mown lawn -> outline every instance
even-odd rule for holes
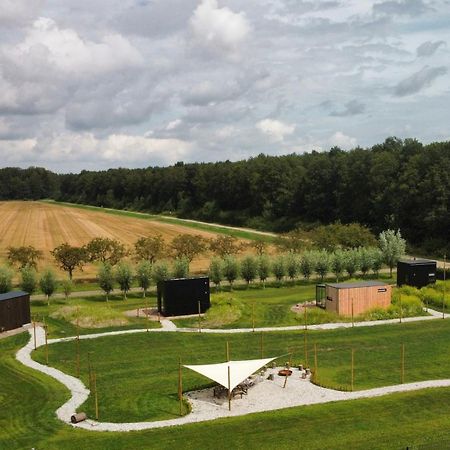
[[[261,333],[224,335],[172,333],[148,333],[100,338],[80,341],[82,381],[88,385],[87,356],[90,351],[96,368],[102,419],[108,421],[132,421],[165,419],[176,417],[178,413],[177,390],[177,372],[179,356],[185,364],[219,362],[224,360],[226,340],[230,343],[232,359],[258,358],[261,354]],[[401,383],[400,354],[401,345],[405,343],[405,382],[444,378],[450,377],[450,360],[448,356],[450,349],[450,320],[435,320],[429,322],[325,331],[308,331],[308,358],[310,367],[314,367],[314,346],[317,350],[318,372],[318,382],[328,387],[350,389],[351,371],[351,349],[355,349],[355,389],[363,389]],[[263,334],[263,357],[279,356],[281,365],[290,358],[285,355],[292,351],[293,364],[305,363],[303,331],[295,332],[276,332]],[[75,374],[75,342],[68,342],[49,345],[49,363],[68,373]],[[184,374],[184,389],[188,391],[209,385],[209,380],[186,370]],[[80,408],[92,416],[94,412],[93,398]],[[44,348],[40,348],[33,356],[40,362],[44,361]]]
[[[156,304],[155,294],[149,295],[144,300],[141,293],[134,292],[128,294],[127,300],[123,300],[123,295],[118,293],[110,295],[108,303],[103,295],[84,297],[71,297],[67,300],[58,298],[50,299],[50,307],[45,300],[32,300],[31,305],[31,313],[34,320],[41,322],[45,321],[48,326],[49,338],[55,338],[77,335],[77,315],[79,311],[79,334],[86,334],[125,329],[151,328],[160,327],[158,322],[145,319],[141,314],[139,318],[135,316],[125,316],[125,312],[147,307],[154,308]]]
[[[301,447],[311,449],[404,449],[408,447],[417,450],[450,448],[450,389],[430,389],[369,399],[293,408],[278,411],[217,420],[209,422],[142,432],[118,433],[101,433],[75,430],[58,422],[53,411],[68,399],[68,393],[60,384],[48,377],[24,367],[13,358],[15,353],[27,340],[26,334],[0,340],[0,395],[2,407],[0,411],[0,448],[11,450],[32,448],[53,450],[130,449],[222,449],[237,448],[288,449]]]
[[[211,291],[211,308],[201,321],[203,328],[235,328],[272,327],[301,325],[305,323],[304,316],[291,310],[294,305],[308,301],[315,301],[317,281],[301,281],[291,282],[287,281],[279,285],[275,282],[271,282],[264,290],[258,282],[247,286],[236,286],[232,291],[225,285],[218,291],[212,286]],[[351,317],[345,317],[317,308],[311,308],[308,312],[308,324],[351,321]],[[198,317],[173,320],[180,327],[198,327]],[[395,281],[383,274],[378,279],[390,283]],[[355,321],[368,320],[365,315],[354,317]],[[325,281],[335,281],[333,278]]]

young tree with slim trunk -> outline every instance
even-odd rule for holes
[[[241,260],[240,266],[242,278],[247,282],[247,289],[251,282],[255,279],[258,273],[258,263],[256,259],[252,256],[247,256]]]
[[[8,267],[7,266],[4,266],[0,267],[0,293],[6,293],[12,290],[12,282],[13,274],[12,270]]]
[[[187,278],[189,275],[189,262],[187,258],[183,257],[179,258],[176,258],[173,263],[172,277],[176,278]]]
[[[374,248],[372,251],[372,266],[371,268],[374,274],[378,277],[380,271],[383,265],[383,254],[381,250],[379,249]]]
[[[229,282],[230,286],[230,290],[232,290],[234,281],[238,278],[240,270],[239,265],[239,263],[234,256],[228,256],[223,259],[223,265],[222,263],[224,278]]]
[[[327,274],[330,270],[331,263],[330,256],[326,250],[323,250],[318,252],[316,256],[315,271],[321,278],[322,283]]]
[[[66,279],[62,281],[61,286],[64,293],[65,299],[67,301],[73,291],[73,283],[70,279]]]
[[[36,272],[34,268],[29,266],[24,266],[20,271],[21,276],[20,287],[22,290],[32,295],[35,291],[37,287],[37,279]]]
[[[22,246],[18,247],[8,247],[8,259],[11,264],[17,264],[20,270],[27,266],[31,267],[36,269],[38,260],[42,259],[42,251],[38,250],[32,246]]]
[[[84,265],[87,260],[87,254],[85,249],[81,247],[76,247],[72,246],[67,243],[64,243],[54,249],[51,253],[55,259],[61,269],[69,273],[69,278],[72,279],[73,271],[77,268],[82,269]]]
[[[292,282],[294,282],[298,274],[299,268],[299,264],[297,255],[292,253],[290,253],[286,256],[285,260],[286,264],[286,271],[289,278]]]
[[[127,298],[127,294],[131,288],[133,279],[133,272],[131,267],[129,263],[124,262],[120,262],[117,267],[115,277],[118,284],[123,294],[123,299],[126,300]]]
[[[285,261],[283,256],[279,256],[273,261],[272,266],[272,272],[279,283],[281,283],[286,274],[286,266]]]
[[[168,279],[170,275],[169,273],[169,269],[167,263],[163,261],[156,263],[153,267],[152,273],[152,277],[155,284],[156,286],[160,282]]]
[[[51,269],[46,269],[41,276],[39,283],[40,288],[47,297],[47,304],[50,305],[50,298],[53,294],[57,288],[57,281],[56,277],[54,273]]]
[[[344,271],[345,261],[345,254],[342,250],[338,249],[331,256],[331,269],[333,273],[336,277],[336,282],[339,282],[339,279],[342,275]]]
[[[373,264],[373,255],[372,250],[373,249],[369,248],[360,247],[357,251],[359,260],[360,268],[363,276],[364,278],[371,268]]]
[[[153,264],[163,256],[167,250],[167,246],[161,234],[157,234],[159,235],[148,237],[144,237],[140,238],[136,241],[134,245],[135,249],[135,253],[138,260],[145,260],[152,264]]]
[[[379,236],[379,246],[383,254],[384,261],[390,269],[390,275],[392,278],[392,270],[396,265],[398,260],[405,255],[406,249],[406,241],[402,238],[400,230],[395,231],[388,229],[388,230],[381,232]]]
[[[152,264],[147,260],[143,260],[138,264],[136,271],[136,276],[139,286],[143,291],[143,297],[146,298],[146,293],[151,284],[152,276]]]
[[[360,268],[360,264],[359,255],[357,249],[350,249],[345,252],[344,266],[346,271],[347,272],[349,277],[352,278]]]
[[[309,280],[311,275],[314,271],[315,263],[315,257],[314,253],[310,251],[307,251],[302,254],[300,262],[300,271],[306,280]]]
[[[215,258],[211,260],[209,268],[209,277],[211,281],[215,284],[217,292],[223,278],[223,276],[222,263],[220,259]]]
[[[258,276],[263,286],[264,289],[265,287],[265,283],[270,274],[271,269],[271,265],[270,260],[266,255],[261,255],[258,259]]]
[[[99,268],[97,276],[98,282],[100,287],[105,293],[106,301],[108,301],[110,293],[114,290],[114,276],[113,272],[112,267],[109,263],[102,263]]]

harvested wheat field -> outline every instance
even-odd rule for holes
[[[39,267],[51,266],[56,267],[50,252],[57,246],[65,242],[75,246],[82,246],[95,237],[105,237],[117,239],[131,249],[135,241],[140,237],[161,234],[167,243],[179,234],[189,234],[200,235],[206,238],[213,238],[217,234],[198,230],[176,224],[168,224],[146,219],[141,219],[111,214],[37,202],[12,201],[10,202],[0,202],[0,258],[5,260],[8,246],[32,245],[43,252],[43,258],[40,262]],[[209,259],[207,254],[194,260],[190,267],[193,272],[205,270],[209,264]],[[81,273],[78,269],[74,273],[74,278],[90,278],[95,276],[96,270],[95,265],[87,265]]]

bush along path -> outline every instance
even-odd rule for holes
[[[308,380],[290,380],[289,391],[282,391],[277,383],[265,381],[257,385],[255,389],[266,389],[258,395],[255,390],[255,398],[265,398],[269,401],[248,403],[230,411],[221,405],[206,401],[193,393],[186,394],[192,406],[191,413],[180,418],[150,422],[120,423],[98,422],[90,419],[77,424],[71,424],[70,418],[89,396],[90,392],[80,380],[51,367],[43,365],[30,358],[36,342],[36,348],[45,345],[45,330],[38,325],[35,337],[33,328],[29,330],[30,340],[16,355],[17,360],[26,366],[46,374],[57,380],[67,387],[71,394],[71,398],[56,411],[57,418],[70,426],[96,431],[134,431],[173,426],[196,422],[206,421],[222,417],[236,416],[251,413],[280,409],[297,406],[373,397],[398,392],[403,392],[435,387],[450,387],[450,379],[431,380],[390,386],[353,392],[344,392],[324,388],[314,385]],[[162,329],[150,329],[148,332],[199,332],[195,329],[178,329],[170,320],[162,319]],[[98,337],[147,332],[144,329],[118,331],[80,336],[80,339],[94,339]],[[431,316],[404,319],[404,323],[419,320],[431,320],[441,318],[443,314],[430,310]],[[311,329],[334,329],[340,326],[347,327],[352,325],[348,323],[337,324],[333,323],[307,327]],[[230,333],[251,332],[251,329],[220,330],[213,330],[203,329],[202,332],[213,333]],[[380,321],[355,323],[355,326],[370,326],[378,324],[395,323],[400,322],[396,319]],[[277,327],[273,328],[258,329],[258,331],[270,331],[299,329],[303,327]],[[47,340],[49,344],[73,340],[77,338],[74,337]],[[271,391],[268,396],[267,388]]]

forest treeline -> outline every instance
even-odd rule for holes
[[[334,146],[330,151],[280,156],[263,155],[236,162],[198,163],[186,164],[181,162],[169,167],[149,167],[141,169],[112,169],[104,171],[83,171],[77,174],[56,174],[41,168],[5,168],[0,170],[0,200],[50,198],[61,201],[157,213],[168,213],[183,217],[276,231],[286,231],[296,228],[310,229],[318,224],[357,222],[369,227],[375,234],[386,228],[400,229],[409,242],[427,252],[450,252],[450,141],[424,145],[414,139],[402,140],[393,137],[368,149],[358,148],[346,152]]]

